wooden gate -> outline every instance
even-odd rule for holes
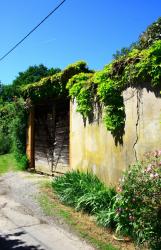
[[[65,173],[68,168],[69,162],[69,101],[58,102],[53,102],[49,104],[41,105],[37,105],[35,108],[35,124],[34,128],[35,132],[34,146],[35,158],[35,169],[42,172],[52,174],[55,172]]]

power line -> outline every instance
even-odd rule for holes
[[[55,7],[46,17],[31,30],[28,34],[24,37],[15,45],[6,53],[0,58],[0,62],[1,61],[6,57],[14,50],[28,37],[44,22],[57,10],[59,9],[61,5],[63,5],[66,0],[63,0],[60,4]]]

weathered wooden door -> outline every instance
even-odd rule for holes
[[[69,159],[69,101],[53,102],[49,104],[41,105],[37,105],[35,108],[35,143],[34,147],[35,155],[35,166],[36,170],[47,173],[52,174],[55,172],[64,172],[68,169]]]

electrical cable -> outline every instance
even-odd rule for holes
[[[31,30],[28,34],[24,37],[15,45],[6,53],[0,58],[0,62],[1,61],[6,57],[14,50],[28,37],[44,22],[57,10],[63,5],[66,0],[62,0],[64,1],[60,1],[62,2],[54,8],[46,17]]]

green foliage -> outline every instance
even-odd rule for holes
[[[27,114],[25,108],[25,103],[23,99],[21,98],[15,98],[14,102],[5,103],[1,104],[0,109],[0,122],[1,120],[0,127],[0,143],[1,141],[0,148],[0,154],[6,154],[4,153],[14,152],[15,156],[19,163],[20,167],[21,168],[26,167],[27,163],[27,159],[25,154],[26,138],[26,134]]]
[[[103,70],[95,73],[82,73],[74,75],[67,83],[67,88],[69,91],[69,96],[76,99],[77,105],[77,111],[80,112],[83,118],[89,118],[93,111],[94,103],[98,101],[103,108],[104,115],[103,119],[107,129],[111,132],[115,139],[115,143],[122,143],[122,136],[124,132],[125,118],[125,108],[122,94],[125,89],[130,85],[132,87],[137,87],[143,85],[147,82],[147,88],[155,89],[156,85],[160,90],[161,72],[161,40],[154,42],[151,47],[141,50],[134,48],[126,54],[126,53],[110,64],[105,66]]]
[[[140,49],[144,49],[149,47],[157,40],[161,40],[161,16],[157,21],[153,23],[149,26],[148,27],[145,32],[143,32],[139,38],[139,40],[137,46]]]
[[[104,112],[104,121],[107,129],[112,132],[113,135],[115,136],[119,130],[122,130],[124,126],[125,116],[123,98],[121,94],[121,89],[117,82],[114,80],[110,78],[111,70],[112,72],[112,66],[114,65],[109,65],[109,67],[107,67],[102,71],[94,74],[94,82],[98,84],[97,93],[100,101],[104,106],[105,107]]]
[[[19,87],[23,85],[27,85],[31,83],[34,83],[39,81],[44,77],[50,76],[61,71],[59,68],[53,68],[49,69],[42,64],[41,64],[37,66],[31,66],[26,70],[23,72],[19,72],[19,74],[13,82],[13,86],[15,87]]]
[[[138,245],[143,244],[147,244],[152,249],[161,249],[161,230],[160,226],[161,220],[161,151],[159,150],[152,153],[146,154],[146,159],[142,162],[138,162],[125,171],[123,177],[120,181],[117,195],[113,188],[106,187],[97,177],[89,173],[84,173],[77,171],[69,172],[64,175],[53,180],[52,186],[54,190],[58,195],[61,201],[66,204],[72,206],[76,209],[86,212],[95,216],[98,224],[105,227],[116,228],[116,232],[120,235],[130,236]]]
[[[25,107],[25,103],[23,99],[21,97],[20,99],[16,99],[14,103],[14,113],[15,111],[14,119],[12,119],[11,126],[12,145],[12,149],[15,154],[17,160],[19,161],[21,168],[26,168],[27,166],[27,158],[25,153],[26,151],[26,137],[27,119],[27,113]]]
[[[10,152],[11,150],[12,140],[10,135],[11,125],[11,121],[14,114],[14,108],[12,104],[10,103],[3,103],[3,106],[1,103],[0,108],[0,142],[0,154],[5,154]]]
[[[38,82],[22,87],[21,92],[22,90],[22,94],[25,98],[29,98],[34,102],[48,98],[52,97],[53,98],[59,97],[65,95],[66,95],[66,90],[64,85],[62,85],[61,80],[61,73],[56,73],[55,75],[43,78]]]
[[[14,96],[18,95],[17,88],[13,87],[13,85],[1,85],[0,88],[0,103],[3,104],[3,102],[9,102],[13,101],[14,97]]]
[[[15,158],[13,154],[6,154],[4,155],[0,155],[0,175],[12,170],[13,171],[19,170],[19,167],[17,161],[16,162]]]
[[[61,79],[63,83],[67,84],[68,80],[73,76],[82,72],[87,73],[91,73],[92,71],[88,69],[86,62],[82,61],[77,61],[76,63],[72,64],[71,64],[68,66],[63,70]]]
[[[103,108],[103,120],[107,129],[114,135],[115,143],[123,143],[122,138],[124,133],[125,119],[125,109],[123,97],[123,92],[128,86],[135,87],[145,87],[146,82],[146,88],[154,91],[158,95],[160,91],[161,73],[161,42],[160,38],[161,18],[158,21],[151,25],[141,37],[138,43],[132,45],[128,48],[124,48],[120,53],[118,52],[111,64],[105,66],[103,70],[95,73],[93,71],[89,70],[85,62],[81,61],[70,65],[62,71],[58,69],[48,69],[43,65],[29,67],[25,72],[20,72],[18,77],[13,81],[13,85],[6,86],[0,85],[0,102],[3,107],[3,102],[13,102],[15,96],[22,96],[26,99],[30,99],[34,103],[47,99],[68,98],[69,96],[77,101],[77,110],[83,117],[84,121],[88,118],[89,122],[92,121],[95,104]],[[0,151],[7,152],[9,151],[10,143],[10,138],[8,135],[9,130],[8,126],[4,127],[2,122],[0,129],[0,142],[4,142],[4,146],[0,146]]]
[[[146,30],[140,35],[138,41],[137,40],[134,44],[133,42],[129,47],[124,47],[120,50],[117,50],[115,54],[113,54],[113,58],[117,60],[123,56],[128,56],[129,53],[134,49],[142,50],[145,49],[149,48],[155,41],[161,40],[161,16],[157,21],[148,26]]]
[[[161,40],[158,41],[157,41],[147,50],[142,50],[142,52],[140,52],[140,56],[141,60],[137,63],[136,64],[134,69],[136,73],[136,77],[137,77],[143,81],[150,81],[152,86],[157,86],[157,84],[160,88],[161,74]]]
[[[128,55],[130,51],[131,51],[135,48],[137,47],[137,43],[133,43],[128,47],[124,47],[119,50],[115,51],[117,52],[113,54],[113,58],[116,60],[123,56],[124,56]]]
[[[4,132],[4,128],[2,124],[0,126],[0,155],[2,155],[10,152],[10,149],[11,141],[7,133],[7,136],[6,133],[7,127]]]
[[[147,242],[151,249],[161,249],[161,188],[161,150],[151,153],[147,154],[144,162],[139,162],[129,168],[125,173],[122,179],[118,188],[119,193],[116,197],[116,204],[115,202],[116,214],[115,218],[117,225],[117,232],[122,234],[131,236],[138,244]]]
[[[127,170],[125,172],[118,186],[118,193],[112,188],[107,187],[102,183],[101,183],[97,177],[89,173],[84,173],[77,171],[69,172],[64,175],[53,180],[52,186],[54,190],[58,195],[61,201],[66,204],[74,207],[75,209],[84,211],[95,216],[98,224],[105,227],[116,228],[117,234],[131,237],[135,241],[137,245],[143,244],[147,245],[152,249],[161,249],[161,226],[160,228],[161,220],[161,150],[159,150],[154,152],[146,154],[144,161],[138,162]]]
[[[33,102],[34,102],[45,99],[46,98],[58,98],[63,97],[67,98],[68,94],[66,87],[66,85],[69,79],[76,74],[78,74],[83,71],[88,72],[89,71],[87,67],[85,62],[80,61],[74,64],[69,65],[68,67],[61,72],[54,74],[54,75],[43,78],[38,82],[30,84],[21,88],[22,95],[26,98],[30,97]]]
[[[96,176],[89,173],[85,173],[77,171],[73,171],[67,173],[63,176],[57,178],[53,180],[52,187],[53,185],[54,190],[58,195],[61,201],[66,204],[74,207],[78,210],[81,210],[91,214],[96,214],[100,212],[101,210],[105,210],[109,208],[114,200],[112,198],[116,195],[114,188],[107,188]]]
[[[112,199],[111,204],[108,209],[104,210],[100,210],[97,214],[96,216],[96,220],[98,224],[98,225],[108,228],[114,229],[116,228],[116,224],[115,215],[116,215],[115,208],[115,196],[113,196]]]
[[[135,87],[147,84],[147,89],[155,89],[156,86],[160,89],[161,73],[160,67],[161,63],[161,39],[153,43],[151,47],[141,50],[137,49],[133,44],[128,52],[129,53],[124,53],[111,63],[109,65],[105,66],[103,70],[95,73],[90,71],[87,67],[86,63],[81,61],[74,64],[69,65],[66,69],[61,72],[49,77],[43,78],[38,82],[31,84],[22,88],[22,92],[25,98],[30,98],[34,101],[42,100],[46,98],[56,98],[63,97],[67,98],[68,94],[72,99],[76,99],[77,105],[77,111],[83,116],[83,120],[87,118],[90,122],[94,109],[94,104],[97,102],[103,109],[103,120],[107,129],[114,135],[115,143],[122,143],[122,137],[124,133],[125,119],[125,109],[123,97],[123,92],[128,86]]]
[[[69,89],[69,95],[73,100],[75,97],[77,104],[77,111],[85,118],[89,117],[92,112],[93,112],[93,108],[95,92],[94,86],[92,83],[92,78],[93,74],[91,73],[81,73],[74,76],[68,81],[67,85],[67,89]]]

